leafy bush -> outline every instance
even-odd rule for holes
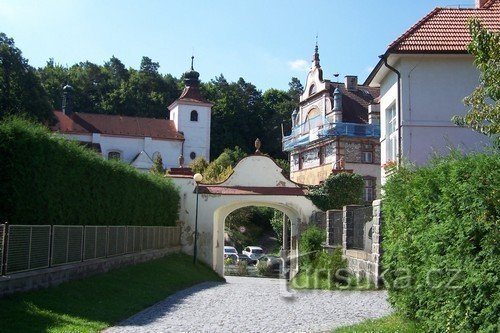
[[[300,262],[301,266],[307,266],[311,264],[316,258],[322,249],[321,244],[325,241],[326,237],[325,231],[318,228],[319,227],[311,226],[301,234],[299,244],[300,258]]]
[[[315,186],[311,186],[309,193],[307,196],[317,207],[324,211],[332,209],[340,209],[345,205],[361,203],[364,185],[364,179],[358,174],[342,172],[338,174],[331,174],[322,184]]]
[[[268,276],[272,273],[271,268],[271,267],[267,262],[263,261],[259,261],[256,266],[257,270],[259,275],[264,276]]]
[[[233,265],[235,264],[235,260],[233,258],[229,257],[228,257],[224,259],[224,265]]]
[[[496,332],[500,321],[500,250],[499,246],[500,198],[500,153],[490,154],[473,154],[461,157],[458,153],[434,160],[429,166],[414,170],[402,169],[390,177],[385,187],[385,200],[382,208],[386,224],[383,229],[383,265],[391,303],[404,314],[421,322],[427,331]]]
[[[248,274],[247,270],[248,264],[246,261],[240,261],[238,262],[237,263],[237,274],[241,276],[244,276]]]
[[[332,254],[325,252],[320,252],[312,263],[311,268],[317,271],[318,276],[321,278],[328,278],[333,281],[337,280],[336,277],[338,271],[343,270],[347,268],[347,260],[342,258],[342,249],[337,247]]]
[[[0,221],[7,221],[13,224],[112,225],[175,225],[178,217],[179,194],[172,182],[164,177],[150,173],[141,173],[130,166],[118,161],[107,161],[93,151],[83,147],[76,142],[67,140],[50,133],[43,127],[18,118],[13,118],[0,123],[0,155],[2,159],[0,166]]]

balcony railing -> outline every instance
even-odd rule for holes
[[[290,151],[294,149],[325,138],[343,136],[352,137],[375,138],[380,138],[380,126],[372,124],[342,123],[326,123],[328,124],[318,126],[308,130],[309,126],[302,124],[292,129],[292,133],[290,135],[283,138],[282,143],[284,151]]]

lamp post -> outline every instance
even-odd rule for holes
[[[203,177],[200,173],[196,173],[193,177],[194,182],[195,180],[196,186],[195,190],[196,192],[196,198],[195,219],[195,223],[194,240],[193,259],[193,263],[196,263],[197,257],[197,244],[198,224],[198,201],[199,187],[199,183],[202,181]]]

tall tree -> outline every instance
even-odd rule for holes
[[[49,99],[36,73],[34,68],[29,65],[27,60],[22,57],[22,52],[16,47],[13,39],[7,37],[4,33],[0,33],[0,118],[8,114],[23,114],[39,121],[51,123],[54,121],[54,117]]]
[[[498,146],[500,146],[500,39],[500,32],[494,32],[486,30],[477,19],[472,19],[469,23],[469,29],[472,37],[472,41],[468,46],[468,51],[475,56],[475,63],[480,73],[480,85],[468,96],[464,100],[465,105],[470,107],[468,114],[463,117],[456,116],[452,118],[456,124],[470,128],[493,138]]]

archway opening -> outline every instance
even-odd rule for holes
[[[224,249],[223,253],[224,275],[233,275],[253,277],[286,277],[289,270],[289,262],[287,258],[290,252],[291,236],[291,225],[290,218],[281,210],[264,205],[255,206],[249,205],[232,210],[223,221],[224,239]]]

